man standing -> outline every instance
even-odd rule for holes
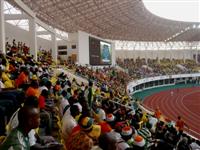
[[[182,120],[181,116],[178,116],[178,120],[176,122],[176,126],[178,130],[179,134],[179,136],[181,136],[183,132],[184,126],[188,126],[187,127],[189,130],[189,126]]]
[[[92,109],[92,105],[94,96],[93,86],[93,82],[91,81],[89,81],[89,85],[86,93],[86,98],[88,102],[89,107],[90,111]]]
[[[155,118],[160,119],[162,114],[158,106],[155,110],[154,117],[157,117]]]

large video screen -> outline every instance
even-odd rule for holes
[[[112,53],[111,44],[107,42],[103,41],[102,40],[91,37],[89,37],[89,51],[90,65],[111,65],[112,61]]]
[[[101,60],[100,58],[101,64],[111,64],[111,44],[109,43],[105,43],[107,42],[100,41],[100,45],[101,55]]]

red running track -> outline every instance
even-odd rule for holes
[[[200,139],[200,87],[195,87],[193,88],[189,88],[175,89],[164,91],[157,93],[145,98],[143,104],[143,106],[150,110],[155,110],[156,107],[159,107],[163,115],[171,120],[176,121],[178,115],[182,116],[183,119],[188,126],[189,126],[190,130],[186,129],[184,130],[193,136],[199,139]]]

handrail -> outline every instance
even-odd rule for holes
[[[135,86],[146,83],[153,81],[161,80],[170,79],[182,78],[191,77],[200,77],[200,73],[195,73],[191,74],[185,74],[171,75],[161,76],[146,78],[135,81],[130,82],[127,87],[128,92],[130,90],[130,86],[133,90],[133,86]],[[153,114],[153,111],[148,109],[149,108],[145,108],[142,104],[140,104],[140,108],[144,111],[148,113]],[[196,137],[192,136],[189,132],[185,131],[183,132],[185,133],[191,137],[198,140]],[[134,92],[130,92],[129,94],[130,98],[135,92],[138,92],[136,91]],[[187,130],[190,131],[191,131],[199,135],[200,135],[200,133],[198,133],[190,129]],[[163,119],[168,118],[166,116],[162,114],[162,117]],[[166,122],[165,120],[162,121]],[[164,84],[163,86],[165,86]]]
[[[183,78],[196,77],[200,77],[200,73],[194,73],[192,74],[184,74],[172,75],[158,76],[146,78],[141,79],[132,81],[128,83],[127,87],[127,91],[131,91],[129,93],[129,95],[135,94],[134,93],[138,91],[133,91],[133,88],[139,85],[147,83],[152,81],[156,81],[168,79],[172,79]]]

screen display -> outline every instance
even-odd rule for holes
[[[101,41],[100,42],[101,57],[101,64],[111,64],[111,44]]]
[[[112,60],[111,45],[110,43],[103,41],[102,40],[91,37],[89,37],[89,51],[90,65],[111,65]]]

